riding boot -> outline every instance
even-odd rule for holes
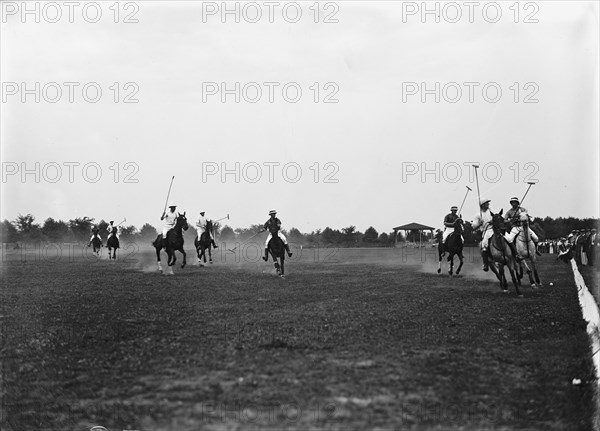
[[[215,243],[214,239],[211,240],[213,247],[213,248],[217,249],[218,247]]]
[[[536,250],[536,254],[539,256],[541,256],[541,254],[538,249],[538,243],[534,242],[535,250]]]
[[[516,247],[517,246],[513,243],[509,243],[510,248],[517,262],[521,262],[523,259],[518,253]]]
[[[166,251],[167,247],[167,240],[168,239],[164,238],[162,240],[162,246]]]
[[[268,261],[268,248],[265,248],[265,256],[263,258],[264,261]]]
[[[487,250],[483,250],[482,248],[481,253],[481,254],[483,261],[483,271],[486,272],[489,270],[488,258],[488,254]]]
[[[285,244],[285,248],[287,252],[288,256],[288,257],[292,257],[292,252],[291,252],[288,244]]]

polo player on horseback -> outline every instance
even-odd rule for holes
[[[490,199],[482,199],[480,202],[480,212],[476,215],[472,224],[473,229],[475,230],[479,228],[482,232],[482,240],[480,244],[481,254],[483,261],[483,271],[487,272],[489,270],[488,259],[488,254],[489,242],[493,234],[492,223],[493,217],[489,208]]]
[[[517,260],[522,260],[517,252],[516,248],[515,241],[521,231],[523,231],[523,225],[529,222],[529,217],[526,209],[520,206],[520,200],[516,197],[511,197],[510,202],[512,208],[507,211],[504,216],[505,221],[509,221],[511,226],[510,232],[505,234],[505,238],[509,244]],[[537,253],[537,244],[539,241],[538,237],[532,229],[528,228],[527,232],[534,244]]]
[[[205,211],[201,211],[200,213],[200,217],[197,223],[196,222],[197,232],[197,238],[199,242],[200,240],[202,235],[206,230],[207,223],[208,221],[205,217]],[[210,239],[214,248],[218,248],[214,241],[214,236],[213,232],[209,230],[208,233]]]
[[[457,213],[458,209],[457,206],[451,206],[451,213],[447,214],[444,219],[443,224],[444,222],[444,230],[442,234],[441,247],[442,245],[442,251],[444,251],[446,247],[446,242],[448,238],[455,230],[455,224],[457,220],[461,218]]]
[[[265,255],[263,258],[264,261],[268,261],[268,245],[273,235],[278,235],[283,242],[286,250],[288,254],[288,257],[292,257],[292,254],[289,248],[286,238],[280,230],[281,228],[281,222],[276,216],[276,211],[274,210],[269,211],[270,218],[263,226],[264,230],[268,230],[269,234],[266,239],[265,244]]]
[[[107,241],[107,243],[109,239],[114,236],[118,239],[118,230],[116,226],[114,226],[114,220],[110,220],[107,229],[108,234]]]
[[[163,212],[161,217],[161,221],[165,220],[164,221],[162,232],[162,242],[163,248],[167,249],[167,235],[169,231],[175,227],[179,214],[176,210],[176,206],[172,201],[169,207],[169,212]]]
[[[92,242],[96,236],[101,242],[101,239],[99,235],[99,231],[100,231],[97,225],[93,225],[91,231],[92,231],[92,235],[88,244],[88,248],[92,243]]]

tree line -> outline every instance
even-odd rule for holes
[[[3,220],[0,234],[2,243],[69,242],[89,242],[92,226],[97,225],[100,230],[102,238],[106,240],[108,222],[104,220],[97,222],[92,218],[85,216],[64,221],[48,218],[41,223],[36,223],[33,214],[19,215],[14,221]],[[289,242],[306,246],[317,245],[330,245],[340,247],[389,247],[399,243],[409,242],[430,241],[435,237],[435,232],[409,231],[406,236],[402,230],[397,236],[394,232],[378,232],[372,225],[363,232],[357,230],[356,226],[351,225],[341,229],[326,228],[304,233],[293,227],[283,231]],[[565,236],[574,229],[585,229],[598,228],[599,219],[587,218],[562,217],[556,218],[534,218],[532,226],[541,240],[554,239]],[[247,228],[233,228],[226,225],[221,227],[219,223],[215,223],[215,235],[220,242],[243,242],[254,239],[259,243],[263,237],[257,235],[262,229],[262,225],[252,225]],[[153,241],[159,233],[154,226],[146,222],[141,228],[131,225],[119,226],[119,236],[122,241],[143,243]],[[474,231],[468,220],[464,225],[463,236],[467,245],[476,244],[480,239],[480,234]],[[192,222],[186,235],[196,236],[196,231]]]

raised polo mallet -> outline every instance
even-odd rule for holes
[[[528,182],[528,187],[523,197],[520,202],[519,207],[520,209],[520,206],[523,202],[529,191],[532,185],[537,184],[534,182]]]
[[[461,211],[464,204],[466,200],[468,193],[473,190],[470,187],[466,186],[467,190],[466,194],[465,195],[459,210],[458,214],[461,215]]]
[[[172,176],[172,180],[171,180],[167,196],[165,203],[164,210],[163,209],[163,214],[165,214],[171,190],[172,184],[173,184],[174,176]]]
[[[125,217],[123,221],[122,221],[117,225],[115,226],[117,227],[126,222],[126,218]]]
[[[215,220],[215,222],[218,222],[225,219],[229,220],[229,214],[226,215],[228,216],[218,219],[219,220]]]
[[[483,220],[481,208],[481,202],[480,191],[479,187],[477,170],[479,166],[480,165],[474,164],[472,165],[475,170],[476,182],[477,186],[478,200],[478,205],[481,219]]]
[[[250,237],[242,243],[238,245],[232,249],[229,249],[227,250],[235,254],[235,250],[241,246],[246,244],[249,240],[262,233],[266,231],[264,230],[262,230],[258,232]]]

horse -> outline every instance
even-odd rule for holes
[[[88,245],[89,248],[89,246],[93,246],[93,253],[97,256],[99,256],[99,253],[102,246],[103,246],[102,241],[99,235],[95,234],[92,239]]]
[[[212,232],[213,227],[211,219],[206,222],[206,228],[200,237],[195,239],[194,244],[197,252],[198,262],[202,266],[202,258],[205,264],[206,262],[206,250],[208,250],[209,259],[209,263],[212,264],[213,262],[211,252],[212,245],[212,241],[210,236],[210,232]]]
[[[282,239],[280,238],[278,234],[273,234],[267,246],[268,254],[272,257],[274,262],[274,266],[278,274],[281,278],[285,278],[284,268],[285,256],[286,253],[285,246]]]
[[[518,297],[524,297],[519,289],[520,281],[517,276],[518,270],[518,265],[515,257],[513,254],[509,244],[504,236],[504,223],[503,212],[502,208],[498,214],[491,213],[492,217],[492,224],[493,234],[490,240],[488,250],[488,264],[500,282],[500,287],[504,293],[508,293],[507,280],[504,271],[504,266],[508,267],[511,277],[514,286]],[[498,267],[495,266],[497,262]]]
[[[116,227],[114,227],[112,233],[107,240],[107,244],[109,260],[111,259],[116,260],[116,252],[117,250],[120,246],[119,240],[117,236],[116,229],[117,231]],[[112,257],[111,254],[111,249],[113,250],[112,253]]]
[[[536,252],[536,248],[534,242],[530,239],[529,230],[529,225],[528,221],[522,221],[521,230],[515,239],[516,243],[517,254],[522,260],[519,265],[518,278],[522,280],[523,274],[523,266],[525,266],[529,279],[532,288],[536,288],[542,285],[538,273],[536,263],[537,259]],[[531,269],[527,263],[527,260],[530,261]],[[533,271],[533,277],[532,274],[532,269]]]
[[[172,267],[176,261],[175,251],[179,251],[183,256],[183,262],[181,266],[182,270],[186,265],[186,253],[183,247],[184,244],[183,231],[188,229],[189,226],[187,220],[185,211],[183,214],[179,214],[176,221],[175,227],[167,232],[167,241],[166,252],[168,256],[168,266],[165,275],[173,275]],[[163,270],[161,265],[160,252],[163,248],[163,237],[161,232],[152,244],[156,251],[158,270],[162,272]]]
[[[446,241],[446,246],[442,242],[442,235],[439,236],[438,247],[438,266],[437,273],[441,274],[441,264],[442,258],[447,250],[449,254],[447,260],[449,263],[449,268],[448,272],[451,277],[453,275],[454,255],[458,256],[460,262],[458,267],[456,270],[456,275],[459,275],[464,262],[463,252],[462,254],[464,243],[462,238],[463,228],[463,220],[459,217],[454,223],[454,232],[449,235]]]

